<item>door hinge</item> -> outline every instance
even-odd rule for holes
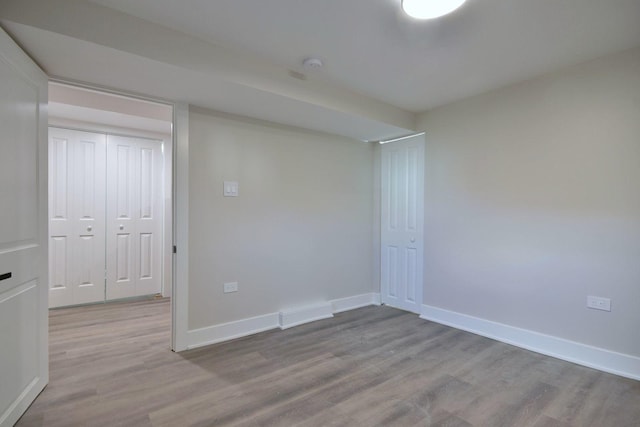
[[[177,246],[175,245],[173,245],[173,253],[176,254],[177,252]]]

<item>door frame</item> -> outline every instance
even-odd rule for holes
[[[171,242],[169,246],[163,244],[163,260],[170,259],[169,265],[163,266],[163,293],[167,286],[171,289],[171,339],[170,346],[173,351],[187,350],[188,326],[188,189],[189,143],[188,139],[189,115],[188,105],[186,104],[142,94],[134,93],[123,90],[80,82],[72,80],[49,76],[49,83],[57,83],[90,90],[171,106],[173,111],[172,132],[169,154],[171,158],[169,171],[171,172],[171,227],[163,227],[165,241]],[[165,249],[170,249],[170,254],[165,253]],[[171,274],[166,274],[169,269]]]
[[[172,323],[171,346],[173,351],[179,352],[188,349],[188,311],[189,273],[188,269],[189,233],[189,109],[187,104],[175,103],[173,111],[174,116],[173,143],[173,275],[173,288],[171,301]]]

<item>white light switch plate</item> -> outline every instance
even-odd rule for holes
[[[238,196],[239,186],[238,182],[234,181],[224,181],[223,186],[223,193],[224,197],[236,197]]]

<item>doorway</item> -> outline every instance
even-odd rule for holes
[[[424,134],[414,136],[383,144],[381,150],[381,302],[390,306],[415,313],[420,313],[423,302],[423,268],[424,244],[423,240],[424,204]]]
[[[172,134],[173,106],[59,83],[52,82],[49,86],[49,225],[50,275],[49,298],[51,308],[109,301],[153,295],[171,296],[172,218]]]

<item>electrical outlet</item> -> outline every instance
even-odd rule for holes
[[[608,298],[593,296],[587,296],[587,307],[598,310],[607,311],[611,312],[611,300]]]
[[[224,293],[228,293],[237,292],[238,290],[238,283],[236,282],[230,282],[228,283],[224,283],[223,287],[223,291]]]

